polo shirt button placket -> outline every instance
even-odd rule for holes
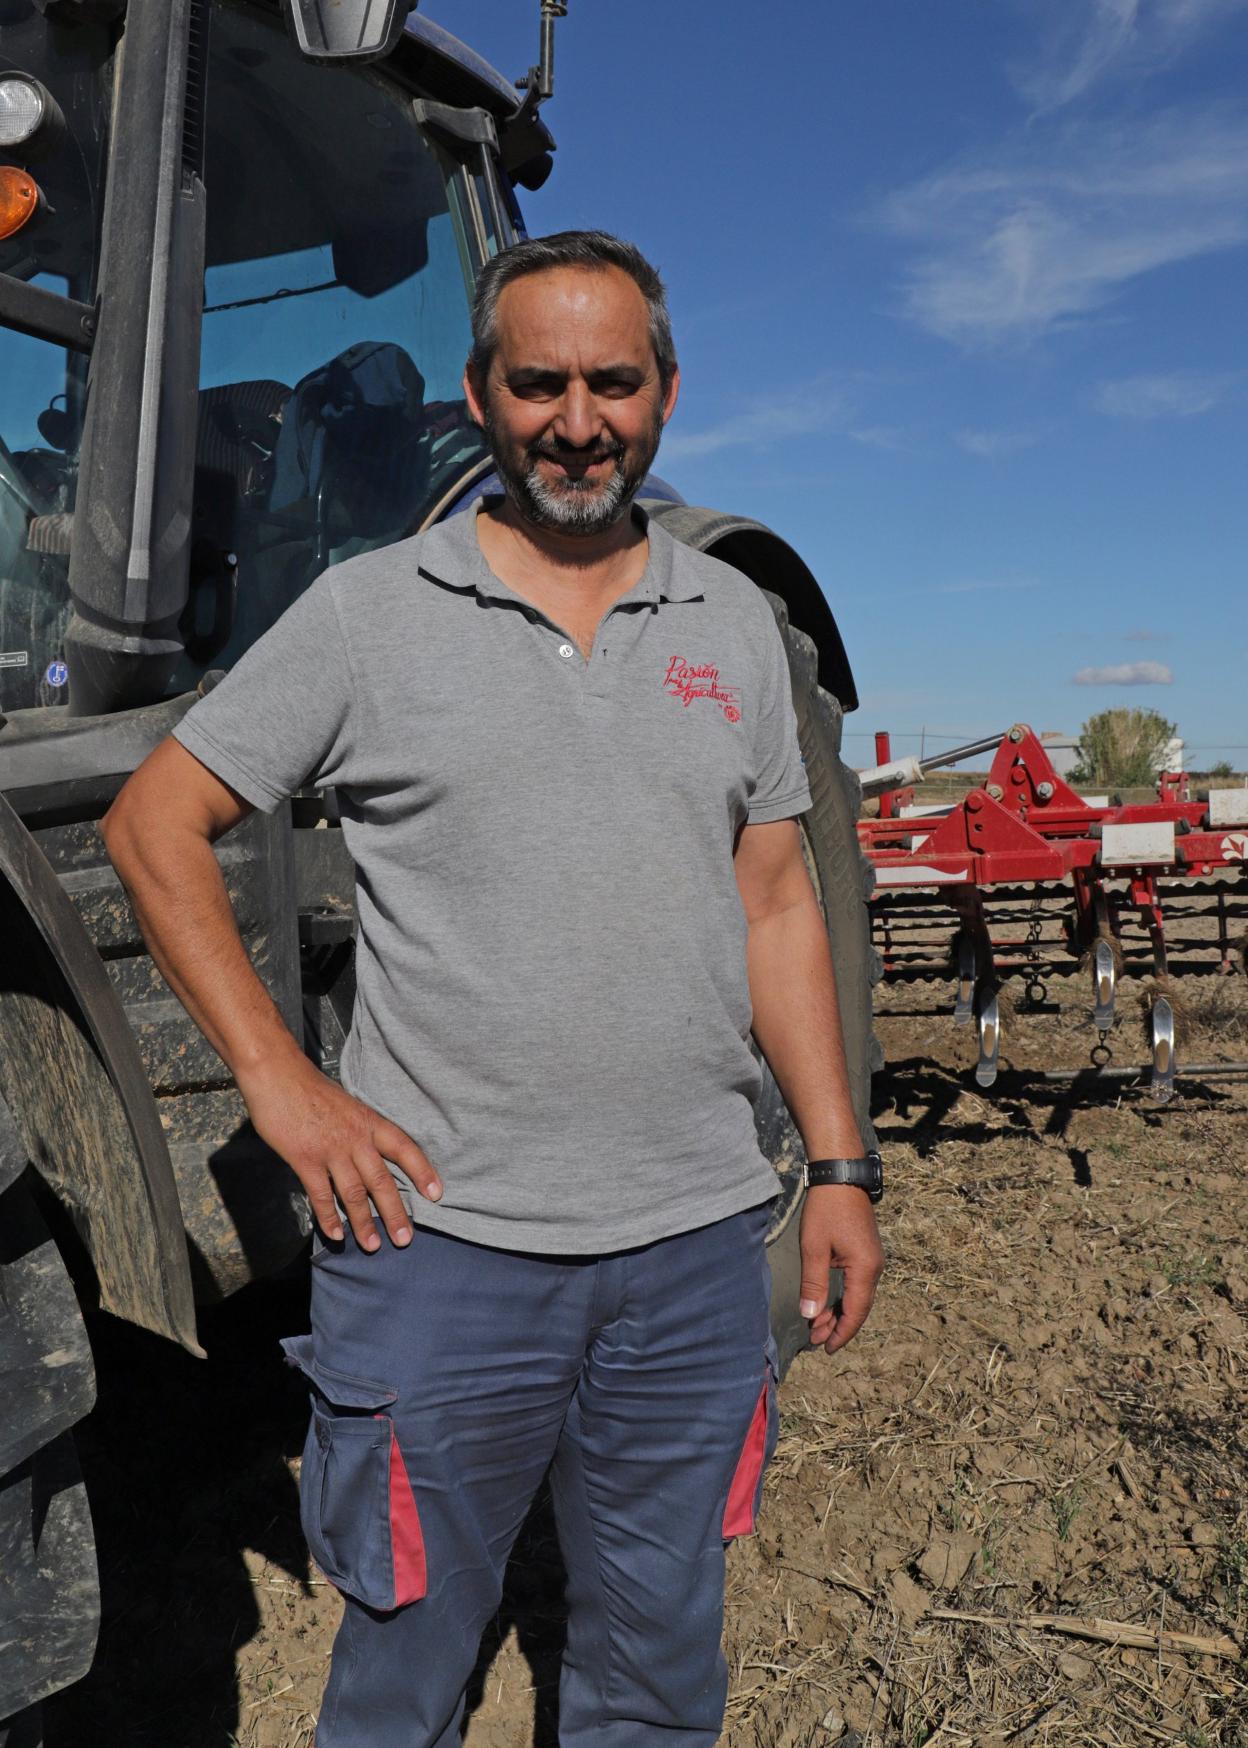
[[[586,666],[584,682],[587,697],[599,701],[603,700],[606,696],[610,679],[614,678],[614,669],[609,673],[605,645],[596,643],[589,662]]]
[[[570,659],[574,657],[575,653],[575,649],[570,643],[564,642],[559,645],[558,652],[561,657],[565,659]]]
[[[604,704],[627,682],[630,658],[640,640],[644,636],[649,615],[638,611],[630,597],[628,603],[619,603],[612,607],[599,632],[602,642],[596,642],[590,661],[586,666],[585,685],[587,696]],[[608,660],[608,647],[613,652]]]

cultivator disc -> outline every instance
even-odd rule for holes
[[[879,815],[859,821],[859,836],[877,878],[870,910],[886,981],[952,980],[952,1020],[977,1027],[976,1083],[988,1089],[997,1079],[1003,1044],[1016,1010],[1003,996],[1010,982],[1023,985],[1019,1016],[1046,1006],[1049,981],[1085,967],[1090,977],[1088,1024],[1097,1037],[1089,1052],[1092,1069],[1112,1073],[1110,1036],[1120,1024],[1123,979],[1152,978],[1142,997],[1150,1062],[1139,1069],[1157,1101],[1169,1100],[1176,1084],[1182,1005],[1174,992],[1178,978],[1231,975],[1244,970],[1238,937],[1248,923],[1248,789],[1214,791],[1205,799],[1190,799],[1185,775],[1162,776],[1156,802],[1123,806],[1080,796],[1058,775],[1038,737],[1019,724],[999,740],[987,780],[947,807],[914,807],[912,790],[895,787],[901,778],[920,781],[926,768],[951,760],[888,761],[887,737],[878,736],[881,766],[862,774],[864,794],[879,796]],[[1248,1071],[1248,1064],[1220,1063],[1216,1072]],[[981,753],[989,742],[959,751]]]

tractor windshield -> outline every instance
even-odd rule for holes
[[[229,666],[326,565],[413,533],[486,448],[467,416],[460,385],[469,343],[469,297],[482,252],[497,243],[482,214],[473,162],[459,163],[420,132],[408,94],[374,71],[319,67],[300,59],[277,20],[232,3],[214,9],[208,101],[208,220],[192,588],[184,627],[187,654],[173,680],[178,689],[193,683],[205,666]]]
[[[206,98],[207,233],[189,597],[180,627],[185,649],[169,685],[174,693],[193,687],[206,668],[230,666],[326,565],[415,532],[487,453],[483,437],[467,416],[461,392],[472,282],[484,257],[511,240],[510,206],[498,196],[493,165],[481,146],[444,147],[418,126],[410,93],[378,67],[321,67],[302,59],[274,10],[239,0],[213,0]],[[86,401],[88,354],[0,327],[0,711],[67,700],[62,640],[70,610],[68,576],[78,456]],[[49,88],[66,122],[65,140],[34,164],[45,201],[36,220],[0,245],[0,271],[88,305],[95,297],[115,42],[103,27],[50,27],[35,0],[0,0],[0,72],[19,67]]]

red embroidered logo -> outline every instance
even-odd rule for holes
[[[670,658],[662,688],[680,699],[682,706],[686,708],[697,698],[707,698],[720,707],[726,720],[735,723],[741,719],[740,688],[722,684],[718,667],[712,664],[691,664],[679,655]]]

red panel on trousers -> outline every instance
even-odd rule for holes
[[[389,1460],[389,1510],[395,1589],[393,1606],[397,1608],[423,1598],[427,1590],[426,1553],[415,1498],[396,1436],[392,1427]]]
[[[769,1380],[765,1379],[738,1462],[730,1488],[722,1525],[722,1534],[725,1539],[753,1533],[755,1525],[754,1504],[765,1455],[767,1433]]]

